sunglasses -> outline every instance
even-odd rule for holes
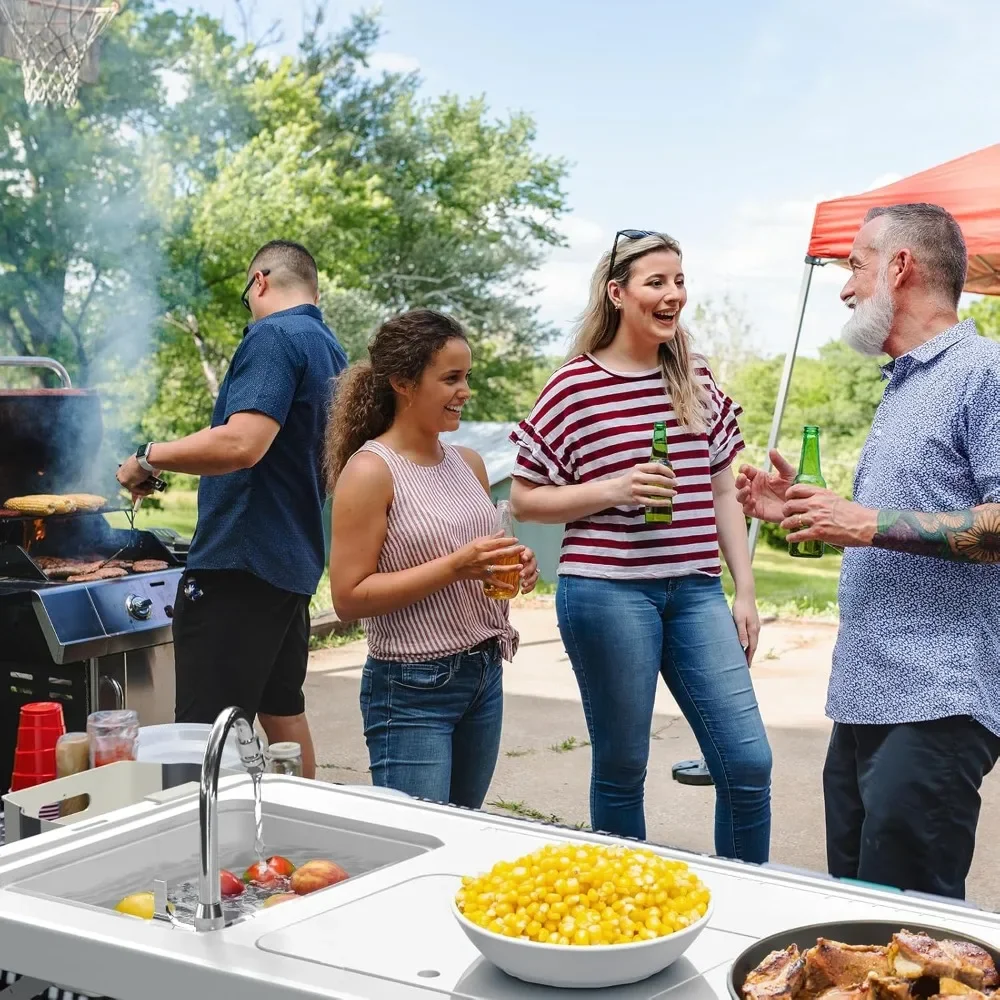
[[[611,279],[616,256],[617,244],[620,237],[624,237],[631,240],[639,239],[657,235],[655,231],[643,231],[632,229],[618,231],[615,235],[608,270],[608,278]]]
[[[241,296],[241,302],[247,311],[251,311],[248,296],[251,288],[256,280],[258,273],[262,276],[266,276],[270,274],[270,269],[263,269],[253,274],[245,288]]]

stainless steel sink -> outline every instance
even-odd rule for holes
[[[199,832],[196,812],[187,820],[165,828],[150,827],[147,832],[108,845],[93,855],[53,866],[13,883],[18,889],[43,896],[112,908],[122,897],[136,892],[152,891],[154,879],[163,879],[172,890],[182,883],[197,883]],[[427,835],[334,816],[323,816],[304,809],[265,801],[262,812],[265,855],[281,854],[297,865],[315,858],[336,861],[354,880],[376,870],[411,859],[441,846],[441,841]],[[252,801],[221,801],[219,805],[219,837],[221,866],[240,874],[254,861],[255,822]]]

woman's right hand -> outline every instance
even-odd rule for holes
[[[526,547],[515,539],[498,532],[494,535],[481,537],[455,551],[451,557],[453,570],[457,579],[464,580],[471,579],[496,582],[495,572],[519,572],[523,567],[520,558]]]
[[[614,506],[637,506],[660,507],[667,506],[676,494],[677,481],[673,470],[668,466],[658,463],[643,463],[636,466],[614,481],[615,485]]]

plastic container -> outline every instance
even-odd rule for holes
[[[100,711],[89,714],[87,721],[87,733],[90,743],[90,766],[93,768],[116,762],[135,760],[139,728],[137,711],[130,709]]]
[[[202,765],[209,735],[212,728],[209,724],[171,723],[140,728],[138,736],[137,760],[152,763]],[[222,769],[238,771],[245,769],[241,763],[235,730],[230,730],[222,756]]]

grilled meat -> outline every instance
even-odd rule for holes
[[[824,990],[816,995],[815,1000],[870,1000],[870,985],[866,982],[861,984],[848,987],[832,987]],[[811,995],[807,986],[806,993]]]
[[[880,975],[872,973],[868,978],[871,1000],[911,1000],[913,981],[908,979]]]
[[[168,564],[164,560],[150,559],[136,560],[132,565],[133,571],[137,573],[154,572],[162,571],[168,569]]]
[[[939,983],[936,995],[941,996],[968,996],[971,998],[981,995],[975,990],[965,984],[953,979],[947,977],[943,977],[938,980]]]
[[[805,958],[794,943],[783,950],[772,952],[753,970],[747,976],[743,985],[743,994],[746,1000],[793,1000],[805,985],[806,975]]]
[[[805,952],[807,978],[806,987],[810,993],[818,993],[831,987],[848,988],[865,983],[869,974],[888,975],[889,967],[886,948],[878,946],[849,945],[819,937],[816,946]]]
[[[67,578],[67,582],[93,582],[105,579],[110,579],[127,576],[128,572],[124,568],[107,566],[99,569],[95,569],[89,573],[73,575]]]
[[[99,561],[87,562],[71,560],[65,560],[44,570],[48,579],[59,580],[65,580],[72,577],[92,573],[101,568]]]
[[[903,930],[894,935],[888,950],[890,968],[895,976],[912,980],[926,976],[956,980],[978,991],[997,986],[998,974],[993,958],[981,948],[968,942],[938,941],[925,934],[916,934]]]

